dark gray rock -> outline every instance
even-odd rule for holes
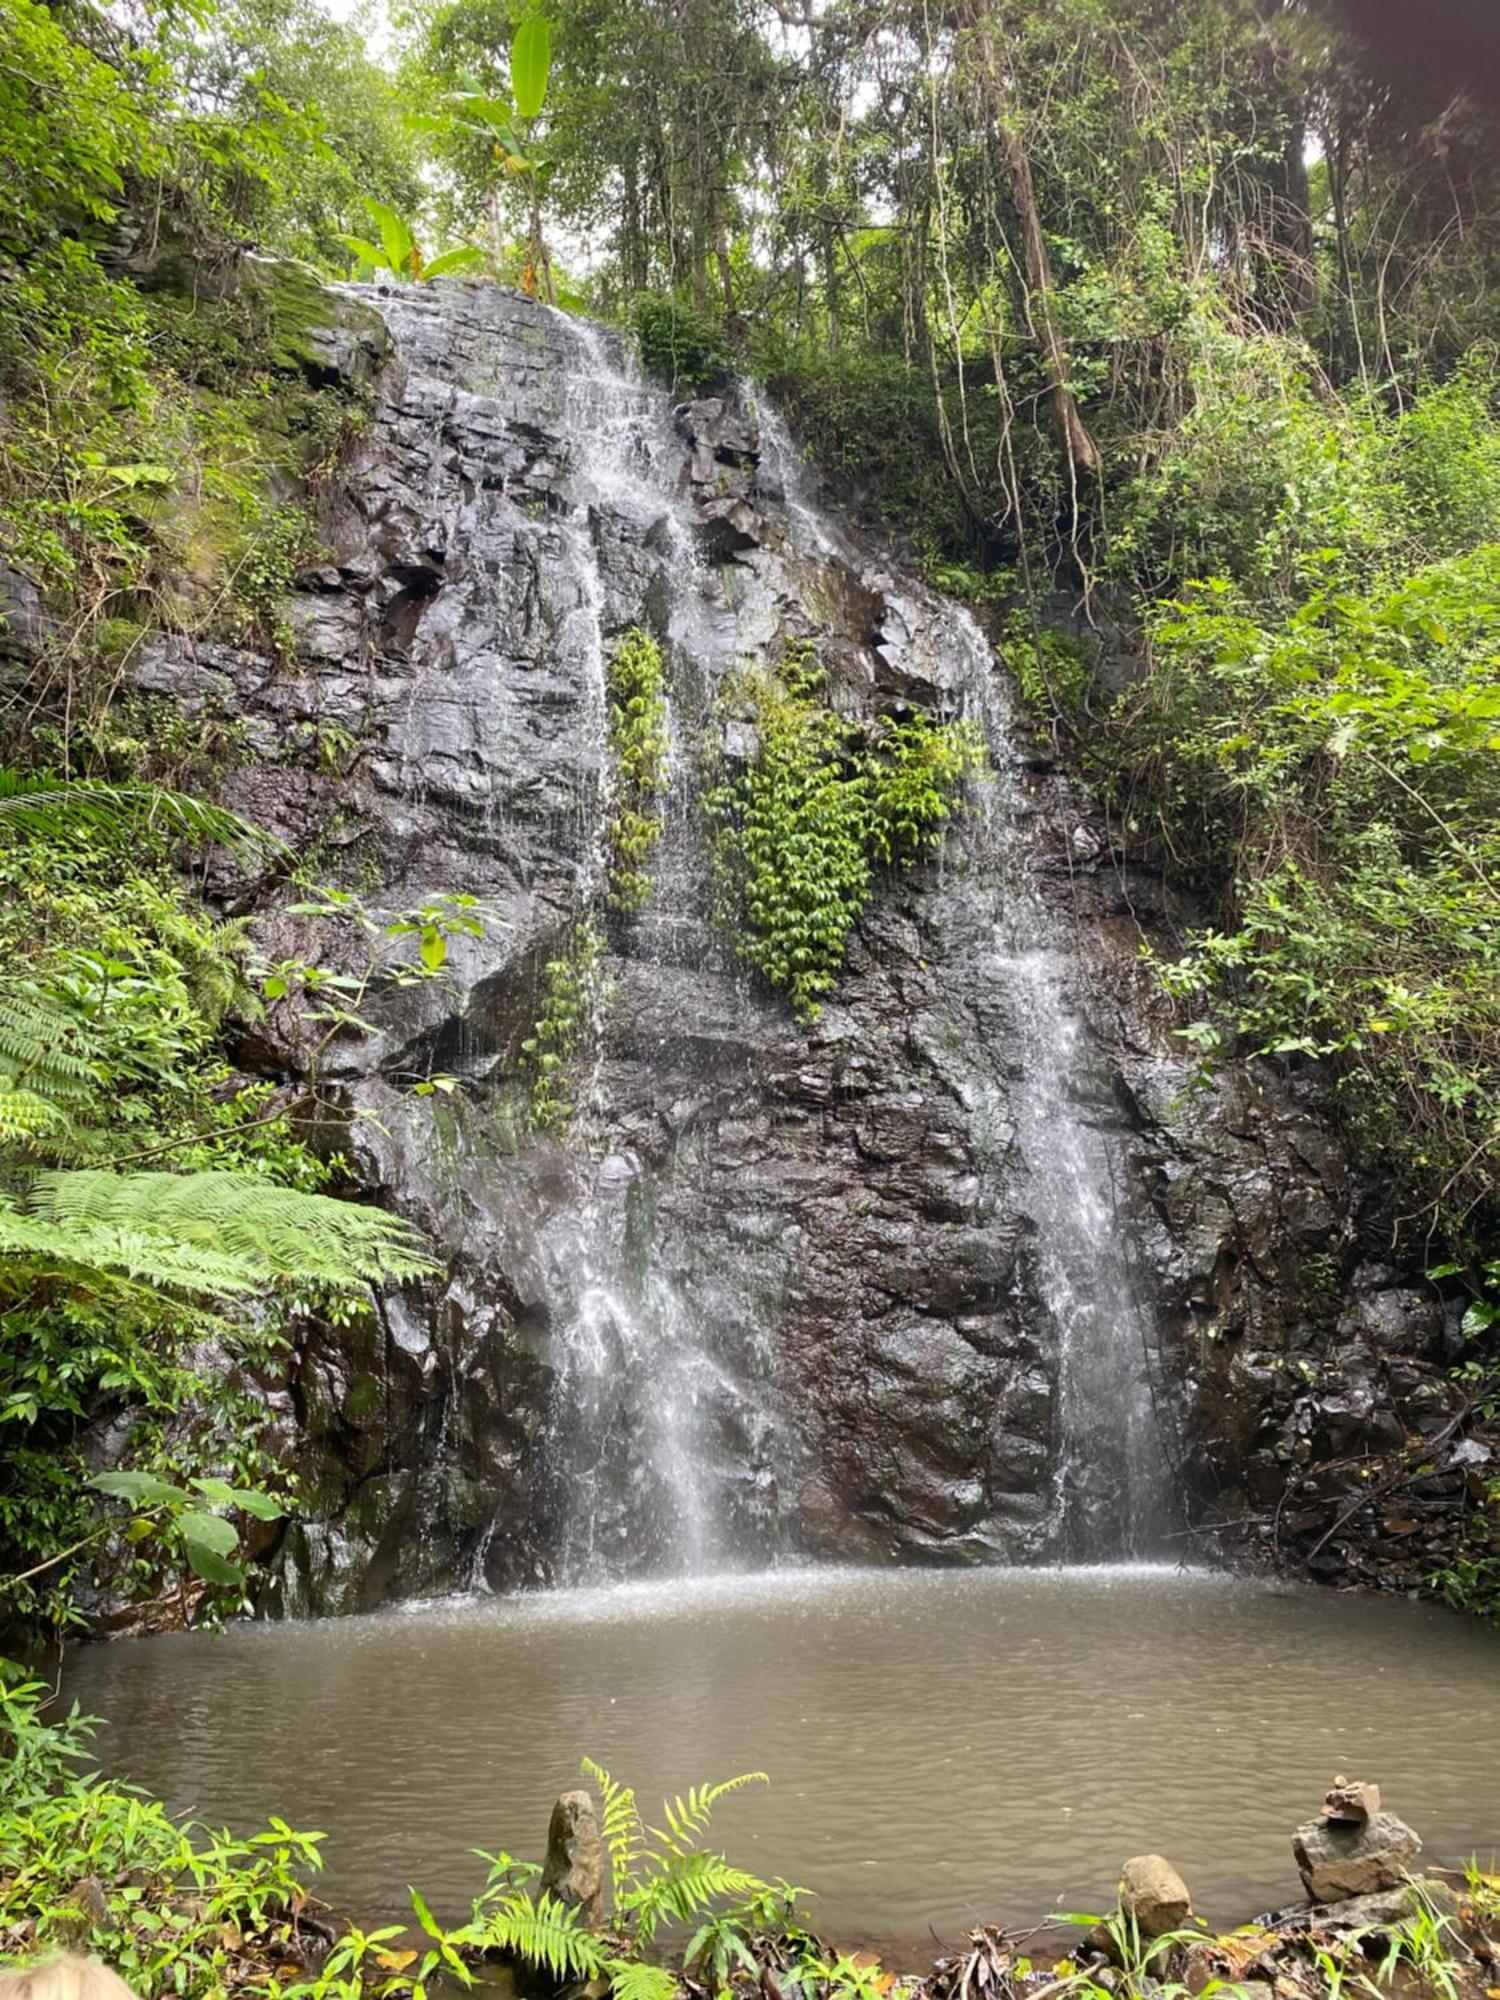
[[[1422,1843],[1416,1833],[1393,1813],[1381,1810],[1365,1821],[1341,1822],[1320,1818],[1306,1822],[1298,1830],[1293,1842],[1294,1856],[1307,1893],[1313,1902],[1324,1903],[1400,1887],[1408,1881]]]

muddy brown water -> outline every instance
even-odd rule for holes
[[[408,1607],[345,1621],[237,1628],[222,1637],[172,1637],[85,1649],[71,1665],[69,1692],[109,1722],[98,1738],[104,1762],[204,1820],[246,1830],[272,1812],[329,1835],[322,1895],[356,1913],[405,1909],[408,1882],[455,1918],[484,1874],[474,1847],[540,1855],[551,1801],[588,1753],[653,1798],[745,1769],[765,1769],[772,1783],[723,1803],[715,1831],[735,1861],[815,1888],[814,1921],[839,1938],[897,1943],[909,1957],[979,1921],[1032,1922],[1051,1910],[1103,1908],[1125,1856],[1156,1849],[1178,1861],[1204,1914],[1226,1924],[1297,1894],[1288,1839],[1337,1773],[1375,1777],[1439,1862],[1500,1850],[1500,1636],[1433,1606],[1128,1566],[1050,1571],[908,1572],[801,1571]]]

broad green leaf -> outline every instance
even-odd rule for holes
[[[191,1484],[216,1506],[234,1507],[263,1521],[280,1519],[285,1511],[281,1503],[269,1495],[254,1489],[237,1488],[220,1478],[208,1476],[194,1478]]]
[[[427,279],[474,268],[482,262],[483,252],[475,246],[462,245],[444,252],[432,259],[425,265],[423,274]]]
[[[393,208],[370,197],[366,201],[366,206],[377,224],[388,267],[401,278],[411,276],[415,268],[415,242],[409,226]]]
[[[422,1928],[427,1934],[435,1939],[441,1940],[444,1934],[419,1891],[414,1887],[410,1887],[410,1896],[414,1911]]]
[[[338,239],[358,261],[377,270],[383,268],[386,264],[385,254],[381,249],[364,239],[341,234]]]
[[[229,1556],[237,1547],[238,1537],[233,1525],[218,1515],[195,1509],[184,1511],[176,1524],[189,1551],[196,1547],[223,1556]]]
[[[511,74],[512,90],[517,116],[532,121],[540,114],[545,101],[550,68],[550,23],[543,15],[531,15],[516,31],[511,50]]]
[[[472,93],[459,93],[453,101],[461,106],[465,117],[473,119],[485,127],[508,130],[514,115],[513,107],[505,100]]]
[[[239,1567],[226,1561],[223,1557],[195,1542],[185,1544],[188,1561],[193,1570],[206,1581],[223,1587],[238,1588],[244,1584],[244,1573]]]
[[[135,1507],[151,1507],[182,1504],[187,1497],[182,1489],[151,1474],[131,1471],[112,1471],[94,1475],[85,1483],[111,1497],[126,1501]]]

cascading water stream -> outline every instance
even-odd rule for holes
[[[900,626],[932,684],[982,728],[993,763],[933,899],[965,957],[961,984],[1002,995],[1006,1045],[976,1048],[959,1083],[994,1214],[1021,1220],[1024,1314],[1040,1313],[1052,1384],[1051,1499],[1006,1541],[975,1544],[1021,1556],[1122,1557],[1148,1549],[1167,1509],[1149,1385],[1153,1327],[1135,1291],[1115,1190],[1121,1167],[1106,1071],[1074,996],[1082,973],[1062,916],[1042,898],[1009,715],[989,645],[970,615],[906,578],[819,505],[777,413],[742,391],[760,429],[755,491],[775,554],[752,549],[743,578],[769,559],[779,580],[757,595],[729,566],[705,561],[685,439],[669,398],[628,366],[614,337],[584,321],[552,316],[564,353],[553,410],[561,468],[538,583],[556,654],[582,702],[596,757],[578,766],[577,823],[584,830],[575,908],[601,910],[610,791],[607,672],[613,642],[632,625],[648,625],[666,643],[675,773],[649,899],[610,974],[626,982],[653,965],[690,980],[714,945],[706,927],[707,871],[693,806],[694,758],[680,747],[726,674],[776,644],[788,603],[845,603]],[[663,1202],[656,1171],[638,1156],[602,1025],[582,1070],[574,1128],[543,1172],[549,1190],[524,1231],[524,1260],[544,1313],[552,1387],[541,1445],[554,1498],[550,1570],[559,1583],[591,1583],[630,1573],[692,1574],[776,1556],[787,1505],[807,1472],[787,1378],[790,1357],[773,1320],[753,1305],[752,1256],[730,1238],[690,1241],[692,1203]],[[636,1051],[650,1117],[663,1115],[651,1053]],[[500,1511],[476,1554],[472,1580],[482,1583]],[[566,951],[568,926],[560,924],[545,949]],[[742,1005],[761,1005],[741,981]]]
[[[1170,1517],[1167,1473],[1152,1392],[1154,1345],[1150,1316],[1133,1278],[1119,1194],[1123,1162],[1099,1113],[1108,1113],[1108,1082],[1070,991],[1082,971],[1062,921],[1039,894],[1009,711],[988,640],[967,610],[940,599],[941,629],[957,664],[956,688],[989,747],[994,773],[981,789],[980,867],[998,886],[988,972],[1007,994],[1014,1035],[1014,1080],[1006,1102],[1023,1168],[1022,1201],[1033,1226],[1036,1287],[1056,1333],[1057,1407],[1053,1516],[1047,1539],[1052,1552],[1075,1558],[1137,1556],[1157,1546]],[[818,508],[795,446],[775,410],[760,406],[763,447],[781,492],[792,537],[811,557],[845,563],[859,555],[845,531]]]
[[[549,1448],[556,1487],[563,1497],[555,1565],[562,1582],[591,1582],[645,1566],[658,1573],[694,1574],[717,1566],[725,1555],[715,1473],[715,1410],[743,1395],[745,1370],[730,1372],[715,1357],[711,1335],[662,1267],[661,1246],[637,1211],[638,1161],[609,1147],[608,1107],[599,1094],[596,1065],[592,1084],[581,1090],[573,1145],[579,1192],[542,1222],[535,1249],[549,1303],[556,1361]],[[601,744],[606,736],[607,664],[612,637],[649,614],[672,645],[704,586],[704,567],[676,488],[682,457],[668,398],[621,362],[610,337],[588,322],[557,316],[577,357],[564,378],[562,416],[573,506],[563,525],[566,566],[575,580],[585,662]],[[597,838],[589,893],[597,894],[604,873],[603,830],[610,796],[607,763],[602,759],[593,809]],[[669,840],[656,860],[653,902],[673,901],[674,848]],[[611,590],[620,544],[630,548],[630,601]]]

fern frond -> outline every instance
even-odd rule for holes
[[[87,831],[118,842],[143,826],[159,825],[182,837],[226,845],[280,849],[285,845],[274,836],[249,824],[228,810],[184,794],[149,786],[117,786],[94,781],[65,781],[0,769],[0,835],[19,833],[50,841],[74,832]]]
[[[493,1904],[484,1916],[481,1940],[485,1947],[514,1955],[549,1972],[555,1980],[590,1980],[605,1970],[607,1954],[604,1943],[583,1925],[576,1909],[542,1890],[533,1898],[519,1888]]]
[[[607,1961],[605,1969],[608,1975],[614,2000],[673,2000],[680,1987],[679,1979],[669,1969],[630,1959],[616,1958]]]
[[[76,1239],[81,1257],[111,1266],[112,1258],[100,1254],[117,1238],[117,1255],[131,1255],[143,1241],[174,1257],[177,1274],[163,1282],[201,1291],[242,1290],[279,1278],[343,1286],[423,1275],[435,1268],[415,1228],[403,1218],[325,1196],[279,1187],[254,1174],[205,1171],[184,1175],[163,1172],[117,1173],[102,1169],[46,1171],[35,1176],[23,1193],[24,1221],[55,1230],[57,1246]],[[202,1260],[200,1279],[188,1277],[197,1260]],[[134,1260],[119,1267],[136,1271]]]
[[[51,1100],[30,1090],[11,1086],[0,1071],[0,1144],[15,1144],[30,1147],[43,1140],[60,1141],[73,1135],[72,1121],[61,1107]]]
[[[618,1784],[602,1766],[585,1756],[581,1763],[582,1775],[599,1787],[602,1805],[601,1834],[610,1861],[612,1893],[618,1904],[644,1846],[646,1830],[638,1810],[634,1788]]]
[[[25,985],[0,986],[0,1069],[8,1073],[12,1085],[23,1085],[47,1096],[80,1099],[99,1085],[98,1065],[90,1053],[83,1024],[52,997]]]
[[[685,1797],[680,1795],[663,1803],[663,1811],[671,1831],[671,1839],[653,1829],[675,1853],[694,1847],[709,1827],[714,1806],[723,1798],[752,1784],[770,1782],[765,1772],[748,1772],[710,1786],[692,1787]]]
[[[209,1248],[176,1243],[159,1232],[72,1221],[59,1222],[21,1212],[8,1202],[0,1201],[0,1257],[30,1264],[32,1277],[50,1276],[106,1284],[116,1278],[132,1279],[155,1291],[227,1297],[263,1289],[266,1278],[238,1258],[217,1253]]]
[[[620,1896],[618,1907],[633,1914],[636,1938],[642,1945],[649,1943],[659,1924],[667,1919],[685,1924],[718,1899],[731,1898],[739,1902],[765,1892],[769,1886],[755,1876],[732,1866],[723,1855],[708,1850],[660,1857],[658,1870]]]

